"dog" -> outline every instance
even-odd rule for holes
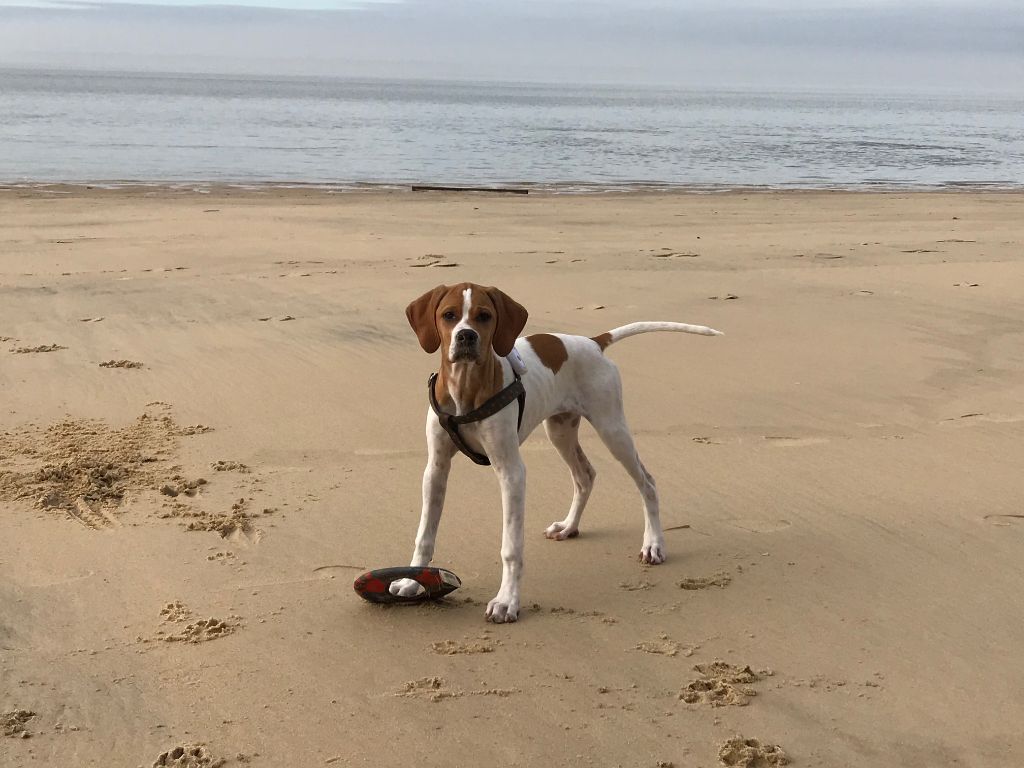
[[[604,354],[609,345],[638,334],[659,331],[683,332],[714,336],[722,333],[704,326],[665,322],[637,322],[591,337],[541,333],[519,338],[529,316],[526,309],[499,289],[470,283],[438,286],[407,305],[406,316],[425,353],[441,351],[439,372],[431,377],[426,428],[428,456],[422,484],[422,509],[411,565],[422,568],[432,561],[452,458],[461,449],[480,463],[491,463],[500,485],[503,512],[502,577],[498,593],[487,605],[485,618],[496,623],[514,622],[518,619],[523,558],[526,471],[519,447],[540,423],[571,473],[574,491],[568,515],[545,529],[546,538],[561,541],[575,537],[597,475],[577,440],[581,418],[589,421],[614,457],[623,465],[641,493],[645,521],[640,560],[651,565],[662,563],[666,557],[656,484],[638,456],[623,410],[621,379],[617,368]],[[408,578],[391,584],[392,594],[412,597],[421,587]],[[454,420],[483,406],[486,418],[456,425],[454,434],[449,431]],[[513,398],[524,366],[522,382],[526,402]]]

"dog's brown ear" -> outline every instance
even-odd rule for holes
[[[434,353],[440,345],[440,336],[436,324],[436,311],[441,300],[448,290],[448,286],[440,285],[429,291],[408,305],[406,312],[408,322],[416,334],[422,348],[428,353]]]
[[[495,330],[492,337],[492,347],[497,354],[502,357],[507,356],[512,350],[515,342],[527,322],[528,314],[526,309],[497,288],[490,287],[486,290],[494,305],[497,313]]]

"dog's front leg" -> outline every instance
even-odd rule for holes
[[[519,453],[515,452],[500,462],[495,462],[495,469],[501,488],[503,512],[503,530],[501,552],[503,567],[501,585],[497,595],[489,602],[486,612],[487,619],[496,623],[516,622],[520,604],[520,584],[523,566],[525,492],[526,470]]]
[[[417,532],[413,556],[410,565],[414,567],[423,567],[429,565],[433,558],[437,533],[445,499],[448,478],[455,449],[451,441],[438,423],[436,417],[432,418],[429,414],[427,428],[428,458],[422,481],[422,503],[420,523]],[[404,596],[413,596],[421,589],[420,585],[412,579],[402,579],[392,583],[389,588],[392,594]]]

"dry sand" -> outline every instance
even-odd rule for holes
[[[5,766],[696,766],[793,764],[803,766],[1011,766],[1024,755],[1024,196],[998,194],[761,194],[562,197],[264,191],[56,188],[0,191],[0,567],[0,765]],[[572,494],[567,473],[541,433],[524,447],[529,474],[524,610],[518,625],[488,626],[482,610],[498,586],[499,496],[490,471],[460,460],[453,474],[435,562],[459,573],[465,585],[445,604],[387,609],[361,602],[349,585],[362,568],[406,563],[418,516],[426,377],[436,363],[421,352],[404,319],[405,303],[436,283],[463,280],[496,284],[531,309],[528,331],[598,332],[638,319],[680,320],[722,328],[724,339],[650,335],[614,347],[639,448],[661,491],[670,560],[652,569],[636,563],[642,525],[638,494],[588,429],[582,437],[600,474],[579,539],[552,543],[540,532],[564,513]]]

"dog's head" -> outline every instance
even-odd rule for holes
[[[480,286],[472,283],[462,283],[451,286],[441,285],[428,292],[411,303],[406,310],[408,320],[424,350],[433,354],[442,344],[449,362],[478,362],[485,359],[484,351],[489,347],[502,357],[509,354],[528,317],[527,310],[497,288]]]

